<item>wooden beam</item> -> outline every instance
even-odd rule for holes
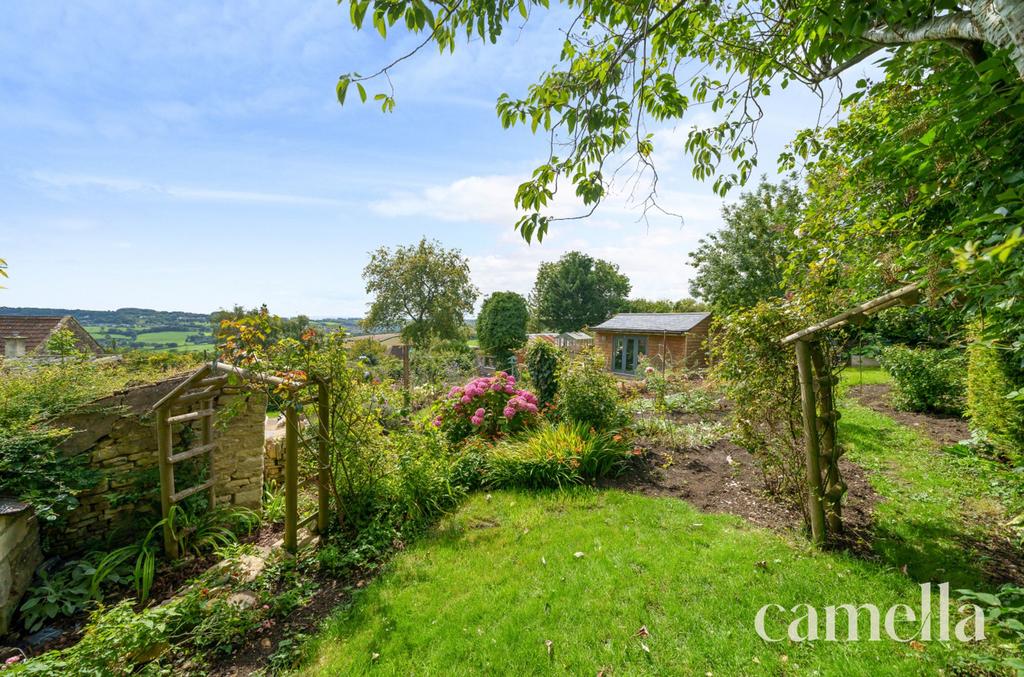
[[[166,422],[171,425],[190,422],[198,420],[202,418],[211,417],[216,414],[216,409],[210,408],[169,417]]]
[[[825,542],[825,520],[820,469],[820,451],[816,424],[817,418],[810,344],[804,340],[797,340],[795,347],[800,385],[805,447],[805,475],[807,507],[811,524],[812,542],[820,548]]]
[[[246,379],[278,386],[283,386],[291,390],[297,389],[306,385],[306,381],[301,381],[289,380],[274,376],[260,374],[247,369],[224,363],[218,362],[214,362],[213,367],[218,370],[226,373],[238,375]]]
[[[286,551],[293,553],[297,551],[298,509],[298,422],[294,404],[288,404],[285,409],[286,421],[285,448],[285,534],[284,541]]]
[[[187,394],[177,398],[172,404],[172,406],[184,406],[205,400],[211,399],[221,393],[221,389],[217,387],[210,387],[201,391]]]
[[[206,443],[179,453],[171,455],[168,459],[168,462],[172,464],[176,464],[188,459],[213,451],[218,445],[215,443]]]
[[[168,520],[173,503],[172,496],[174,489],[174,475],[173,466],[169,461],[170,453],[173,445],[171,427],[167,422],[169,406],[165,406],[157,410],[158,468],[159,466],[161,510],[164,522],[163,529],[164,550],[167,557],[175,560],[178,556],[178,545]]]
[[[852,317],[858,315],[870,315],[901,302],[902,297],[916,293],[920,293],[917,283],[912,283],[901,288],[870,300],[823,321],[796,332],[784,338],[781,343],[785,345],[809,338],[820,331],[838,326],[845,323]]]
[[[209,478],[201,483],[187,489],[182,490],[171,495],[170,498],[172,503],[177,503],[194,494],[209,488],[213,485],[213,478]]]
[[[328,486],[331,475],[329,465],[330,460],[328,443],[329,435],[330,402],[328,385],[321,380],[318,384],[317,427],[318,433],[318,498],[317,533],[322,534],[326,532],[328,520],[330,495]]]
[[[204,365],[198,369],[154,404],[149,410],[154,412],[158,410],[187,391],[195,387],[194,384],[211,370],[209,365]]]

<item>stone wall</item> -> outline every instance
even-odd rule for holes
[[[11,500],[0,499],[0,638],[8,632],[10,623],[23,595],[29,587],[35,570],[43,560],[39,544],[39,531],[38,522],[31,508],[26,504]]]
[[[182,381],[183,376],[130,389],[93,402],[59,421],[55,425],[70,427],[75,431],[61,449],[69,456],[87,455],[89,465],[101,471],[103,477],[96,487],[78,496],[80,504],[59,526],[46,528],[46,550],[52,554],[69,554],[95,546],[108,547],[136,538],[140,530],[160,520],[159,483],[155,418],[150,412],[152,405]],[[237,395],[221,397],[221,405],[233,414],[224,419],[224,425],[214,425],[214,439],[221,444],[214,454],[216,482],[215,488],[218,503],[258,508],[262,497],[266,396],[254,393],[247,398]],[[177,465],[176,490],[184,489],[197,482],[188,477],[187,468]],[[187,443],[180,426],[175,426],[175,443]],[[192,462],[200,473],[206,458],[202,456]]]

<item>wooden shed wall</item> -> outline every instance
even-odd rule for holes
[[[665,357],[672,363],[678,364],[682,362],[686,367],[703,367],[708,365],[708,348],[707,344],[711,320],[709,316],[685,334],[672,334],[629,332],[596,332],[595,345],[605,356],[606,365],[611,369],[614,336],[647,336],[648,357],[655,358]]]

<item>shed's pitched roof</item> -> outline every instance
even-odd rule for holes
[[[560,335],[560,337],[565,337],[572,340],[583,341],[591,340],[593,338],[588,334],[581,331],[577,331],[575,332],[566,332]]]
[[[28,355],[44,349],[46,342],[54,332],[65,328],[71,330],[77,338],[77,347],[81,350],[99,355],[103,352],[102,348],[81,326],[72,316],[22,316],[0,315],[0,339],[20,337],[25,339],[25,350]]]
[[[603,323],[592,328],[595,331],[622,332],[679,333],[686,333],[711,315],[706,312],[694,312],[690,313],[620,313]]]

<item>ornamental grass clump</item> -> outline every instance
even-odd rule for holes
[[[536,396],[528,390],[516,388],[516,378],[500,370],[494,376],[477,378],[462,386],[453,387],[445,398],[439,402],[433,424],[444,432],[452,442],[459,442],[473,435],[493,438],[523,430],[534,425],[538,417],[538,402]]]

